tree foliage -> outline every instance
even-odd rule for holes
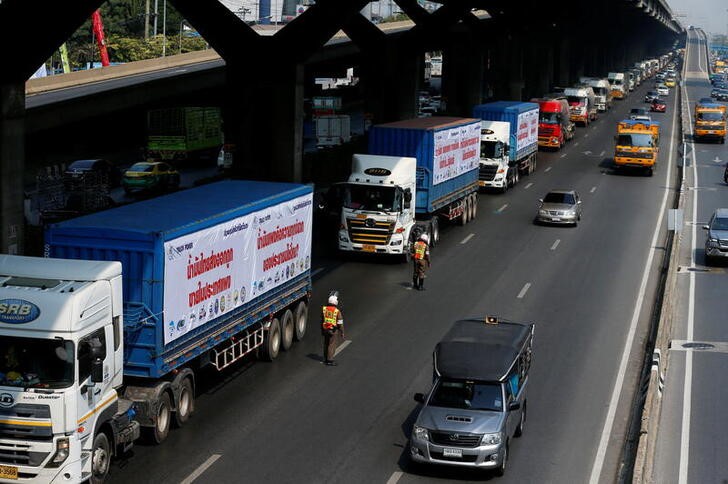
[[[164,41],[163,32],[166,32],[166,54],[170,55],[204,49],[208,46],[200,36],[192,37],[184,35],[183,18],[174,8],[171,3],[164,0],[150,0],[149,25],[145,28],[147,0],[109,0],[101,6],[100,11],[103,23],[107,49],[112,63],[122,63],[154,58],[162,56]],[[66,42],[72,69],[82,69],[90,62],[99,62],[99,52],[93,32],[91,19],[89,17]],[[154,27],[154,7],[157,3],[157,31],[155,36]],[[59,55],[51,59],[54,68],[58,69],[60,65]],[[148,30],[149,37],[145,40],[145,30]],[[166,3],[166,16],[164,11]]]

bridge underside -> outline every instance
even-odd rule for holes
[[[408,30],[387,35],[359,13],[369,0],[321,0],[273,36],[261,36],[216,0],[169,0],[225,61],[225,67],[196,75],[111,91],[89,103],[88,98],[25,113],[24,81],[102,4],[104,0],[77,0],[73,2],[6,0],[0,3],[0,37],[15,48],[6,50],[5,68],[0,75],[0,246],[0,252],[23,252],[23,183],[26,131],[44,131],[61,122],[78,122],[90,116],[136,106],[157,105],[203,91],[212,91],[223,109],[226,142],[236,145],[235,168],[238,177],[294,181],[302,181],[302,134],[304,86],[323,73],[340,72],[352,65],[360,81],[360,94],[374,123],[414,117],[417,109],[417,92],[422,80],[424,51],[444,51],[442,88],[449,115],[469,116],[472,105],[487,99],[526,99],[544,94],[555,85],[568,85],[583,75],[602,75],[668,49],[682,30],[664,0],[593,0],[586,9],[583,1],[569,0],[558,2],[487,0],[441,0],[441,7],[430,14],[414,0],[394,0],[415,24]],[[33,17],[35,30],[44,34],[29,37],[19,46],[10,34]],[[341,29],[352,41],[325,45]],[[32,15],[41,7],[45,15]]]

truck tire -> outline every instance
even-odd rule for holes
[[[266,361],[273,361],[278,356],[281,345],[281,329],[279,320],[275,317],[271,323],[270,327],[266,333],[265,332],[264,342],[261,348],[261,358]]]
[[[469,220],[469,216],[468,218],[470,208],[469,207],[469,197],[465,197],[462,201],[463,207],[462,213],[458,220],[459,224],[459,225],[463,226],[467,224]],[[506,184],[507,186],[507,181]]]
[[[295,330],[294,325],[294,317],[292,312],[290,309],[286,309],[281,320],[281,346],[284,351],[288,351],[291,347],[293,343]]]
[[[156,424],[152,427],[146,427],[144,428],[146,440],[150,443],[160,445],[167,437],[169,433],[172,416],[172,410],[170,397],[168,392],[164,391],[160,396],[156,414]]]
[[[440,237],[439,226],[439,221],[437,216],[434,216],[430,222],[430,233],[431,235],[430,246],[433,247],[439,244]]]
[[[478,203],[478,197],[476,193],[472,193],[474,194],[471,194],[471,220],[475,219],[477,217]]]
[[[109,472],[111,457],[112,456],[111,447],[107,434],[101,431],[94,437],[91,460],[91,476],[88,483],[95,484],[102,484],[106,479]]]
[[[306,333],[307,327],[307,312],[308,310],[306,302],[300,301],[296,307],[294,318],[294,337],[296,341],[301,341]]]
[[[182,427],[189,419],[194,410],[195,400],[195,396],[190,378],[185,378],[181,383],[174,418],[175,427]]]

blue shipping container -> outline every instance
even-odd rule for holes
[[[451,117],[425,117],[377,125],[371,128],[369,134],[369,154],[375,155],[413,157],[417,159],[417,176],[415,206],[417,214],[431,214],[468,194],[477,190],[477,184],[479,167],[477,161],[479,157],[476,152],[476,162],[472,169],[440,183],[435,184],[435,134],[441,131],[476,124],[479,132],[480,121],[476,119]],[[479,150],[479,142],[474,146],[462,146],[462,150]]]
[[[257,313],[264,308],[275,311],[302,297],[311,290],[310,269],[272,290],[217,318],[213,319],[165,345],[164,340],[163,307],[165,254],[164,243],[311,193],[311,187],[297,184],[249,181],[222,181],[54,224],[45,231],[46,255],[55,258],[120,261],[123,269],[124,325],[125,354],[124,371],[126,375],[158,378],[229,338],[257,321]]]
[[[538,118],[539,104],[530,102],[510,101],[498,101],[474,106],[473,111],[473,116],[482,120],[508,122],[510,123],[509,157],[511,161],[519,161],[538,150]]]

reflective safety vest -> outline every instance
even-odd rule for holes
[[[334,329],[337,325],[339,318],[340,310],[334,306],[323,306],[323,320],[322,325],[324,330]]]
[[[425,242],[421,241],[417,241],[414,245],[414,256],[415,260],[420,260],[424,259],[427,248],[427,244]]]

